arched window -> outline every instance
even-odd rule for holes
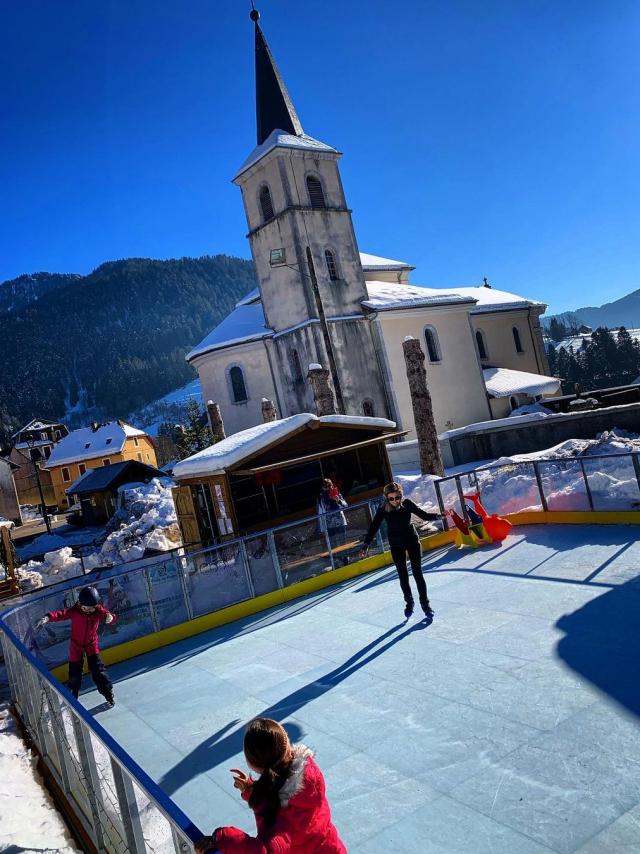
[[[235,403],[247,402],[248,398],[243,371],[239,366],[233,366],[229,371],[229,375],[233,399]]]
[[[309,196],[311,208],[322,209],[326,208],[326,204],[323,189],[320,181],[317,177],[310,175],[306,179],[307,188]]]
[[[431,363],[441,362],[441,353],[437,333],[433,327],[426,327],[424,331],[425,340],[428,358]]]
[[[375,417],[375,411],[373,401],[369,399],[365,399],[362,404],[363,415],[367,417]]]
[[[512,395],[510,398],[510,406],[512,411],[518,408],[518,400],[516,396]]]
[[[294,383],[299,383],[303,381],[303,377],[299,355],[297,349],[293,348],[289,348],[289,359],[292,378]]]
[[[339,277],[338,274],[335,256],[332,250],[326,248],[325,253],[325,258],[330,280],[337,281]]]
[[[521,341],[520,334],[518,328],[514,326],[512,330],[516,352],[519,353],[523,353],[524,351]]]
[[[481,330],[477,330],[475,334],[480,359],[485,360],[488,358],[487,350],[485,341],[484,334]]]
[[[274,210],[271,195],[269,188],[265,185],[260,189],[259,199],[262,213],[263,221],[266,222],[274,218]]]

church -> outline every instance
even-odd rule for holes
[[[559,392],[560,381],[549,376],[539,319],[547,307],[542,303],[485,285],[444,289],[420,287],[409,283],[412,264],[360,252],[338,166],[339,150],[306,134],[254,12],[257,144],[232,179],[242,193],[258,286],[185,357],[199,373],[204,399],[218,402],[228,435],[262,422],[261,399],[274,400],[280,418],[314,410],[314,399],[306,377],[309,364],[318,364],[329,370],[338,413],[389,418],[415,438],[412,408],[401,345],[406,335],[419,339],[426,357],[427,376],[438,432],[508,415],[515,408]]]

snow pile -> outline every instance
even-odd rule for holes
[[[0,516],[0,527],[6,527],[10,529],[14,528],[15,527],[15,523],[13,521],[9,520],[2,516]]]
[[[122,505],[110,522],[110,531],[101,549],[99,555],[101,566],[112,565],[141,558],[147,549],[167,551],[181,545],[181,540],[171,490],[174,483],[170,478],[157,478],[146,484],[126,484],[120,491]]]
[[[119,489],[121,506],[111,520],[106,530],[106,537],[99,548],[80,558],[73,555],[73,549],[68,546],[45,553],[43,561],[31,561],[17,570],[22,590],[33,589],[69,578],[80,576],[85,572],[142,558],[147,550],[168,551],[182,545],[171,490],[174,483],[170,478],[157,478],[146,484],[127,484]]]
[[[66,854],[77,850],[62,818],[58,813],[35,768],[37,759],[28,749],[17,733],[15,723],[6,705],[2,704],[0,708],[0,828],[0,850],[29,851],[54,851]]]
[[[538,413],[546,416],[554,414],[553,412],[539,403],[532,403],[523,405],[512,410],[509,417],[514,417],[528,415],[534,413]]]
[[[490,512],[509,513],[542,509],[533,464],[536,460],[548,509],[553,511],[590,510],[588,487],[596,510],[631,510],[640,508],[640,494],[632,460],[623,455],[640,451],[640,439],[638,435],[615,428],[600,434],[593,440],[570,439],[543,451],[500,458],[488,467],[480,467],[477,476],[483,503]],[[581,469],[583,464],[586,477],[587,484]]]
[[[538,470],[548,509],[553,511],[590,510],[590,505],[585,478],[596,510],[640,510],[640,491],[631,457],[621,455],[640,452],[640,436],[620,429],[602,432],[593,440],[570,439],[543,451],[502,457],[494,461],[478,464],[476,468],[460,475],[463,492],[468,494],[480,489],[482,503],[489,512],[502,514],[543,510],[533,462],[538,462]],[[438,478],[433,475],[406,474],[396,476],[406,496],[428,512],[439,512],[434,483]],[[443,481],[440,487],[445,506],[460,509],[456,482],[452,479]]]
[[[43,561],[30,561],[24,566],[17,569],[20,586],[23,591],[40,588],[46,584],[50,584],[76,577],[83,574],[81,558],[74,557],[71,547],[67,546],[57,550],[46,552]]]

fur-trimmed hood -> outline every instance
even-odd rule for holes
[[[290,775],[280,790],[279,795],[280,802],[282,807],[288,806],[290,800],[302,791],[304,783],[304,774],[306,766],[308,760],[314,756],[314,752],[309,748],[303,744],[295,744],[292,749],[294,754]]]

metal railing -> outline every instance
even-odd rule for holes
[[[48,671],[67,661],[69,623],[51,623],[36,629],[37,620],[47,612],[74,604],[78,588],[89,581],[97,587],[106,606],[118,613],[118,622],[101,628],[101,646],[104,650],[332,570],[355,559],[376,508],[376,502],[363,502],[320,517],[311,517],[201,550],[136,567],[118,566],[40,589],[0,615],[0,634],[11,695],[18,713],[47,768],[66,797],[96,849],[111,852],[189,852],[202,833],[70,693]],[[387,548],[385,538],[379,533],[369,552],[376,554]]]
[[[454,508],[461,516],[466,516],[465,494],[480,492],[483,506],[489,513],[508,514],[527,511],[624,511],[640,509],[640,464],[638,452],[516,462],[497,464],[446,477],[433,482],[434,503],[442,511]]]
[[[101,648],[133,640],[334,569],[356,558],[379,501],[366,501],[320,517],[314,516],[194,552],[135,567],[119,566],[42,589],[0,615],[0,630],[12,699],[46,766],[67,797],[97,849],[112,852],[189,852],[201,832],[83,707],[51,676],[49,669],[67,661],[68,623],[53,623],[34,631],[34,625],[45,612],[73,604],[77,589],[91,578],[107,606],[118,613],[118,622],[102,628]],[[453,508],[466,515],[464,494],[479,491],[486,510],[502,514],[528,510],[630,510],[640,505],[640,469],[637,453],[500,464],[436,480],[424,479],[413,499],[431,512]],[[369,553],[380,553],[389,547],[384,532],[378,532]]]

